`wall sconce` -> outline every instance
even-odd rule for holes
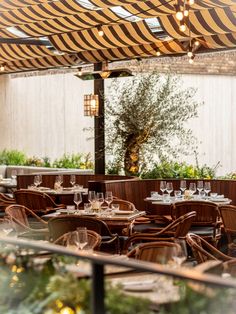
[[[99,97],[98,95],[90,94],[88,95],[84,95],[84,116],[98,116],[99,114]]]

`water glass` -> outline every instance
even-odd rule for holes
[[[17,170],[12,170],[11,173],[11,177],[12,179],[16,179],[17,175]]]
[[[105,200],[108,205],[109,208],[111,203],[112,203],[113,199],[112,191],[106,191],[105,196]]]
[[[84,209],[85,213],[91,213],[92,211],[92,207],[91,203],[84,203]]]
[[[78,211],[79,207],[79,205],[82,201],[82,197],[81,193],[74,193],[74,202],[76,205],[76,211]]]
[[[196,183],[190,183],[189,188],[189,189],[191,196],[196,192]]]
[[[70,174],[70,183],[72,186],[73,188],[76,182],[76,176],[72,174],[71,176]]]
[[[199,195],[200,199],[205,199],[206,194],[204,190],[203,190],[199,192]]]
[[[73,231],[69,233],[66,241],[66,247],[73,250],[77,251],[79,248],[79,240],[78,233],[77,231]]]
[[[40,175],[35,175],[34,178],[34,186],[37,187],[42,183],[42,176]]]
[[[96,202],[96,192],[94,191],[89,191],[88,194],[88,200],[91,204]]]
[[[78,236],[78,241],[79,249],[82,250],[88,243],[88,237],[87,228],[85,227],[79,227],[77,228]]]
[[[203,189],[203,181],[198,181],[197,184],[197,189],[199,193],[199,197],[200,195],[200,191],[204,190]]]
[[[162,196],[166,190],[166,181],[160,181],[160,189],[162,193]]]
[[[205,182],[204,186],[204,190],[206,194],[207,198],[208,196],[208,194],[211,190],[211,186],[210,182]]]
[[[187,259],[188,254],[187,253],[187,248],[185,239],[174,239],[174,243],[178,244],[178,246],[174,251],[173,259],[177,265],[177,266],[181,266],[183,262]]]
[[[172,182],[167,182],[166,186],[166,190],[169,195],[171,194],[173,190],[173,186]]]
[[[175,199],[180,199],[181,197],[181,191],[179,190],[175,190],[174,193]]]
[[[99,204],[100,209],[101,207],[101,206],[104,202],[104,196],[103,192],[98,192],[97,195],[97,200]]]
[[[121,210],[120,209],[120,205],[116,203],[113,203],[112,206],[112,210],[117,211]]]
[[[180,189],[182,192],[183,195],[184,193],[184,192],[186,189],[186,181],[185,180],[181,180],[180,183]]]

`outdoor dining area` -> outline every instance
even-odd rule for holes
[[[105,306],[114,306],[105,304],[104,294],[117,293],[116,289],[120,288],[124,297],[132,297],[134,303],[141,299],[137,308],[138,313],[166,313],[178,308],[180,303],[188,300],[187,290],[190,289],[199,298],[206,298],[205,292],[211,289],[214,296],[224,288],[226,292],[236,286],[234,279],[236,263],[236,249],[234,241],[234,235],[236,231],[236,207],[226,195],[218,194],[212,187],[212,182],[199,180],[195,183],[184,179],[178,182],[157,180],[158,189],[148,192],[143,202],[148,204],[149,211],[142,210],[138,205],[116,196],[115,191],[109,190],[103,192],[89,189],[81,184],[80,175],[68,174],[17,175],[17,188],[12,195],[1,193],[1,235],[0,240],[4,267],[15,269],[17,281],[11,286],[15,294],[21,281],[25,285],[24,279],[18,278],[21,272],[30,272],[29,263],[33,263],[33,271],[37,271],[37,263],[47,270],[49,260],[56,268],[56,273],[61,277],[62,265],[77,278],[78,291],[89,290],[91,301],[90,305],[79,302],[81,308],[89,313],[105,313]],[[61,304],[61,309],[66,308],[65,312],[53,305],[55,313],[78,313],[72,301]],[[27,188],[19,188],[20,182],[26,182],[26,178],[31,181]],[[207,294],[208,302],[219,305],[215,298]],[[226,306],[233,307],[233,296],[227,298]],[[154,210],[156,206],[166,208],[166,212]],[[46,186],[46,182],[52,182],[52,175],[54,179],[53,187]],[[65,195],[67,204],[60,202]],[[138,180],[126,179],[131,184]],[[91,289],[86,285],[92,280]],[[123,308],[120,313],[129,313]],[[65,256],[60,263],[60,256]],[[27,264],[23,261],[27,257]],[[131,311],[128,305],[127,311]]]

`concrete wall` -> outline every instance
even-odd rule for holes
[[[60,156],[64,153],[83,152],[93,152],[93,140],[86,140],[90,133],[84,132],[82,128],[93,126],[93,118],[83,116],[83,95],[93,91],[93,81],[81,81],[71,73],[63,74],[11,78],[5,75],[0,77],[0,132],[1,136],[0,149],[11,148],[22,150],[29,155],[48,156],[53,159]],[[182,77],[185,86],[191,86],[199,89],[195,98],[206,103],[199,110],[199,118],[191,122],[194,133],[199,140],[199,163],[213,165],[220,161],[222,166],[217,174],[224,174],[230,171],[236,170],[236,126],[235,122],[236,112],[236,76],[194,75],[184,75]],[[194,162],[194,157],[185,157],[190,162]]]
[[[0,132],[1,136],[0,149],[11,148],[22,150],[29,154],[43,157],[48,156],[54,159],[60,156],[64,153],[89,152],[93,152],[93,141],[87,141],[88,134],[83,131],[84,127],[93,127],[93,118],[83,116],[83,95],[93,92],[93,81],[84,83],[72,74],[68,73],[62,74],[12,78],[6,75],[0,77]]]

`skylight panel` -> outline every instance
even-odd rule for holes
[[[29,36],[24,33],[25,32],[19,30],[15,27],[7,27],[6,30],[10,32],[12,34],[20,38],[28,38]]]

